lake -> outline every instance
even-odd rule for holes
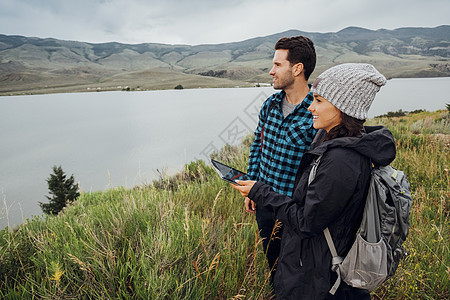
[[[37,202],[47,202],[48,189],[46,180],[52,172],[53,165],[60,165],[69,177],[72,173],[84,192],[102,190],[119,186],[132,187],[136,185],[149,183],[161,173],[172,174],[182,169],[184,164],[197,159],[207,160],[212,152],[218,150],[225,144],[238,144],[243,137],[255,129],[259,108],[264,100],[275,91],[269,87],[259,88],[246,88],[175,90],[130,92],[101,92],[0,97],[0,193],[1,199],[0,228],[17,225],[33,215],[41,215],[41,210]],[[450,78],[411,79],[392,79],[379,92],[369,113],[369,118],[391,111],[425,109],[431,111],[445,108],[450,101]]]

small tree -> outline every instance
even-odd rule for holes
[[[72,202],[76,200],[80,195],[78,191],[78,186],[74,182],[74,177],[72,174],[68,179],[61,167],[53,166],[53,172],[47,180],[49,192],[53,197],[45,196],[51,202],[47,203],[38,202],[41,208],[45,214],[57,215],[67,204]]]
[[[184,89],[182,85],[180,84],[178,84],[178,85],[173,88],[175,89]]]

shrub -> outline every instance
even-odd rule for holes
[[[74,178],[72,174],[68,179],[61,167],[54,166],[53,169],[54,174],[51,174],[47,181],[49,190],[52,197],[45,196],[51,203],[46,203],[38,202],[45,214],[57,215],[67,204],[72,202],[76,200],[80,195],[78,191],[78,186],[74,182]]]

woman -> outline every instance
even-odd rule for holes
[[[368,290],[355,289],[342,282],[334,297],[329,292],[337,277],[331,270],[331,254],[322,231],[328,227],[333,238],[337,251],[341,256],[345,256],[353,243],[361,220],[370,179],[371,163],[378,165],[388,165],[395,157],[395,144],[392,134],[384,127],[364,127],[363,124],[375,95],[387,80],[370,64],[342,64],[329,69],[320,75],[313,84],[314,100],[309,109],[314,118],[314,128],[327,131],[323,142],[313,145],[303,158],[297,175],[295,191],[292,198],[273,192],[269,186],[260,182],[248,181],[239,181],[240,186],[233,185],[244,197],[248,197],[258,205],[271,209],[284,226],[280,255],[274,280],[274,288],[278,299],[325,299],[329,298],[346,299],[371,299]],[[314,180],[308,186],[308,177],[313,163],[322,154]]]

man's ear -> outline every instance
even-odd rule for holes
[[[299,76],[303,73],[304,69],[304,65],[302,63],[298,63],[294,65],[292,69],[293,75],[294,76]]]

